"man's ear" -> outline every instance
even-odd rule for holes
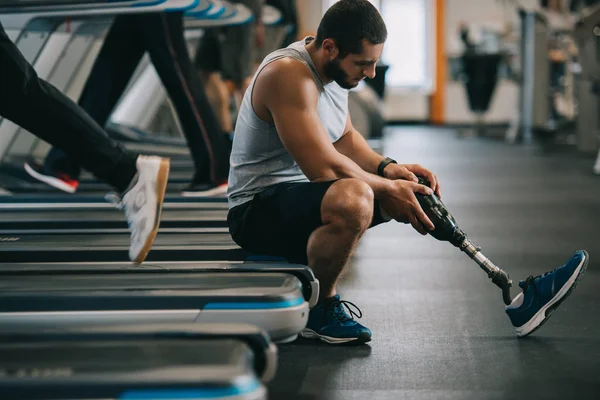
[[[327,56],[330,60],[336,59],[339,54],[339,50],[334,40],[329,38],[328,38],[323,41],[322,46],[323,50]]]

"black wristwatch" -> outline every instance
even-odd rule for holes
[[[379,165],[377,169],[377,175],[382,176],[380,177],[385,177],[384,174],[384,170],[386,166],[392,163],[395,164],[398,162],[388,157],[386,157]]]

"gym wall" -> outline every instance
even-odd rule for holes
[[[493,27],[500,27],[505,19],[512,18],[516,24],[519,19],[516,10],[502,7],[502,0],[446,0],[445,19],[445,52],[448,57],[459,55],[463,50],[457,31],[460,20],[471,23],[475,21]],[[429,92],[419,92],[390,87],[387,91],[384,112],[387,120],[400,122],[407,121],[427,121],[429,116]],[[492,123],[507,123],[515,113],[518,96],[518,87],[515,82],[503,79],[498,84],[489,112],[486,116],[486,120]],[[444,114],[446,123],[453,124],[471,123],[475,118],[469,110],[463,83],[451,81],[449,76],[445,86],[446,101]],[[303,35],[315,32],[322,14],[323,6],[323,0],[315,0],[305,1],[297,0],[300,26],[298,31]],[[537,0],[519,0],[524,7],[533,7],[537,5]],[[436,27],[431,23],[431,36],[434,37]],[[432,47],[434,40],[429,40]]]

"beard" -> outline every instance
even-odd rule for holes
[[[324,72],[327,78],[331,79],[337,83],[341,87],[345,89],[352,89],[358,86],[358,82],[351,82],[349,77],[341,67],[340,64],[340,60],[337,58],[325,64],[324,68]]]

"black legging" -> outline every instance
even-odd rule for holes
[[[0,23],[0,115],[25,129],[54,146],[60,147],[72,155],[74,160],[101,180],[112,185],[121,192],[126,189],[136,172],[136,155],[127,153],[120,145],[108,137],[101,127],[83,110],[53,86],[37,76],[36,72],[9,38]]]
[[[221,183],[227,180],[229,169],[229,147],[226,136],[221,132],[220,127],[205,93],[203,84],[192,66],[185,42],[183,24],[183,14],[178,12],[131,15],[122,15],[115,18],[80,98],[79,105],[89,113],[99,125],[104,126],[126,87],[144,53],[148,51],[153,64],[175,107],[189,147],[196,170],[195,183]],[[74,157],[70,157],[59,149],[52,149],[46,159],[47,166],[66,172],[73,177],[79,177],[80,165]]]

